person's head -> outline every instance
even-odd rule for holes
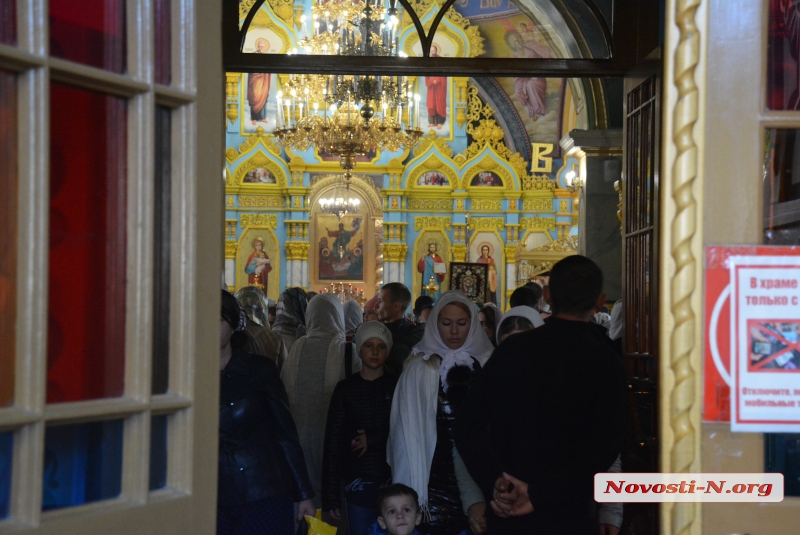
[[[429,296],[424,295],[417,298],[414,304],[413,312],[415,317],[416,324],[426,323],[431,311],[433,307],[433,299]]]
[[[307,301],[309,301],[318,294],[318,292],[310,291],[306,293],[306,297]]]
[[[428,306],[421,309],[419,313],[416,316],[416,324],[423,324],[427,323],[428,319],[433,308],[432,306]]]
[[[390,535],[411,535],[415,530],[416,526],[421,523],[422,517],[419,509],[417,492],[403,484],[392,484],[380,490],[378,496],[378,525]]]
[[[267,316],[270,327],[272,327],[275,321],[276,317],[276,310],[277,306],[275,305],[269,305],[268,309],[268,313]]]
[[[225,290],[221,290],[221,310],[220,333],[220,349],[224,348],[230,344],[234,350],[238,348],[246,341],[239,335],[245,330],[247,322],[247,317],[236,299],[233,295]]]
[[[253,248],[256,253],[261,253],[263,250],[264,243],[262,238],[255,238],[251,243],[251,244]]]
[[[542,296],[542,292],[541,288],[536,289],[525,285],[514,290],[510,296],[509,303],[511,307],[523,306],[527,306],[538,310]]]
[[[511,30],[505,36],[507,44],[512,50],[516,51],[522,47],[522,39],[520,34],[516,30]]]
[[[269,322],[267,317],[268,301],[266,296],[262,290],[254,286],[247,286],[239,290],[235,296],[250,320],[264,327],[269,326]]]
[[[579,255],[573,255],[565,258],[554,265],[551,271],[548,289],[551,307],[556,315],[565,315],[585,321],[589,321],[596,308],[605,302],[605,296],[602,292],[603,284],[603,274],[599,267],[587,257]]]
[[[535,329],[533,325],[527,318],[516,316],[504,319],[499,326],[497,337],[498,344],[502,342],[511,335]]]
[[[471,327],[471,318],[472,312],[468,306],[461,302],[455,301],[444,305],[439,311],[437,318],[437,328],[442,342],[450,349],[458,349],[462,347],[466,341]]]
[[[490,340],[495,341],[495,332],[497,324],[499,309],[495,306],[491,304],[486,304],[479,310],[479,318],[481,326],[486,333]]]
[[[382,323],[378,321],[372,321],[361,324],[358,328],[355,335],[355,342],[358,355],[361,359],[364,368],[375,370],[382,368],[392,346],[392,337],[388,328]]]
[[[344,228],[344,224],[340,222],[339,225],[339,230],[343,230]]]
[[[370,309],[365,311],[364,316],[364,322],[379,321],[377,311],[374,309]]]
[[[488,258],[490,255],[490,249],[488,245],[483,245],[481,248],[481,256],[484,258]]]
[[[531,330],[545,324],[540,314],[532,308],[527,306],[520,306],[509,309],[497,326],[496,339],[498,344],[502,343],[505,339],[514,334]]]
[[[432,43],[431,46],[430,53],[430,57],[440,57],[441,51],[441,50],[440,46],[436,43]]]
[[[258,53],[263,53],[268,51],[270,46],[270,44],[268,40],[264,38],[258,38],[255,43],[255,46]]]
[[[354,299],[349,299],[344,303],[343,308],[344,313],[346,334],[348,337],[353,335],[358,327],[362,324],[364,315],[364,313],[359,303]]]
[[[376,310],[379,320],[385,322],[393,322],[401,319],[411,300],[411,294],[407,287],[401,283],[397,282],[392,282],[384,285],[379,292]]]
[[[345,335],[345,324],[343,306],[335,295],[331,293],[321,293],[316,296],[308,303],[308,307],[306,311],[306,331],[308,335],[315,333],[322,333],[330,335]]]
[[[432,255],[436,253],[437,249],[437,245],[434,243],[429,243],[428,248],[428,253]]]

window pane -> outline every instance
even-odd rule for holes
[[[764,176],[764,243],[768,245],[800,245],[800,134],[798,129],[772,129],[767,131]],[[797,157],[797,165],[794,164]]]
[[[160,394],[167,392],[169,379],[170,275],[170,217],[171,195],[171,112],[169,108],[159,106],[156,110],[155,171],[154,273],[153,320],[153,347],[152,394]]]
[[[166,415],[152,416],[151,427],[151,440],[150,467],[149,488],[151,491],[166,487],[167,465],[167,428],[168,418]]]
[[[15,8],[16,0],[0,0],[0,43],[9,44],[16,44],[16,15]]]
[[[171,0],[155,0],[154,6],[155,10],[155,78],[156,83],[167,85],[171,85]]]
[[[124,371],[125,291],[126,266],[126,100],[54,83],[51,87],[50,235],[49,239],[48,358],[47,403],[73,401],[119,396],[123,393]]]
[[[45,444],[42,509],[47,510],[83,504],[116,497],[120,494],[121,482],[123,420],[113,420],[104,422],[48,427],[45,433]]]
[[[50,0],[49,5],[50,39],[50,52],[53,56],[123,74],[126,70],[125,17],[125,0]]]
[[[7,518],[9,511],[11,475],[13,447],[13,432],[4,432],[0,434],[0,519]]]
[[[15,334],[16,310],[17,212],[17,102],[16,79],[14,75],[0,70],[0,193],[0,260],[0,407],[8,406],[13,402],[14,390]]]

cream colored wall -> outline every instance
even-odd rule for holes
[[[705,92],[705,164],[703,168],[703,193],[706,200],[703,212],[703,244],[761,244],[763,226],[761,202],[763,189],[761,163],[763,143],[762,126],[799,126],[800,120],[783,113],[766,113],[762,111],[765,88],[764,74],[767,22],[766,1],[740,0],[709,0],[708,65]],[[703,504],[703,535],[726,535],[737,533],[784,535],[800,531],[800,498],[786,498],[782,504]],[[764,470],[763,433],[731,433],[729,424],[707,424],[702,424],[702,472],[760,472]]]

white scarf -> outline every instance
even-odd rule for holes
[[[437,440],[436,419],[439,379],[446,386],[446,372],[457,364],[473,367],[473,357],[483,366],[493,350],[491,343],[481,327],[475,307],[461,292],[447,291],[440,297],[430,315],[423,338],[412,350],[413,357],[400,376],[393,399],[390,421],[390,434],[387,446],[387,462],[392,468],[394,483],[403,483],[414,489],[419,494],[421,510],[427,519],[429,514],[428,499],[428,484],[432,462]],[[454,302],[459,302],[468,306],[471,313],[470,331],[463,346],[455,350],[449,349],[442,341],[438,331],[438,316],[443,307]],[[431,359],[433,355],[440,357],[441,361],[437,358]]]
[[[342,305],[333,294],[323,293],[314,297],[309,303],[306,313],[307,334],[296,341],[282,369],[282,377],[290,403],[290,407],[294,407],[296,400],[296,382],[300,369],[300,362],[306,340],[317,339],[323,343],[327,342],[327,349],[324,376],[324,393],[329,399],[338,381],[344,379],[344,348],[346,343],[344,328],[344,318]],[[361,360],[353,358],[353,372],[360,371]]]
[[[522,306],[513,307],[503,315],[501,320],[496,323],[496,339],[499,345],[499,334],[502,322],[511,317],[521,317],[530,321],[534,329],[544,325],[544,321],[541,316],[540,313],[533,308],[529,306],[522,305]]]

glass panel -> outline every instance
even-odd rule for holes
[[[800,136],[797,129],[771,129],[766,132],[764,178],[764,243],[768,245],[800,245],[800,171]],[[798,157],[798,165],[793,164]]]
[[[154,258],[153,334],[152,389],[153,394],[167,393],[169,378],[170,276],[171,156],[171,112],[169,108],[159,106],[156,110],[155,167],[155,187]]]
[[[54,83],[51,87],[50,162],[50,207],[48,325],[48,366],[47,403],[73,401],[119,396],[123,393],[124,370],[125,291],[126,269],[126,100]]]
[[[10,73],[0,70],[0,189],[3,193],[0,197],[0,407],[8,406],[13,402],[14,394],[15,331],[16,307],[17,216],[17,98],[16,77]]]
[[[160,415],[158,416],[153,416],[151,422],[151,440],[150,463],[149,490],[155,490],[166,487],[167,467],[167,433],[168,415]]]
[[[123,420],[113,420],[104,422],[50,427],[46,428],[45,439],[42,509],[47,510],[79,505],[116,497],[120,494],[122,470],[122,450]]]
[[[15,45],[17,41],[16,36],[16,0],[0,0],[0,43]]]
[[[6,518],[9,514],[10,494],[11,477],[13,450],[13,432],[4,432],[0,434],[0,519]]]
[[[126,70],[125,15],[125,0],[49,0],[50,52],[53,56],[123,74]]]
[[[154,16],[155,22],[155,81],[160,84],[167,85],[171,85],[171,63],[172,59],[171,50],[171,0],[155,0],[154,4],[155,12]]]
[[[242,46],[242,53],[327,55],[336,54],[373,56],[423,56],[420,37],[412,19],[398,2],[389,0],[364,0],[307,0],[295,3],[299,19],[296,26],[293,11],[277,6],[274,10],[270,2],[264,2],[253,17]],[[608,50],[601,24],[587,6],[576,5],[569,16],[584,21],[584,31],[579,41],[566,29],[570,26],[560,10],[549,2],[525,2],[524,11],[508,0],[461,0],[449,9],[438,25],[431,50],[430,57],[539,58],[608,57]],[[413,1],[415,13],[427,34],[440,9],[440,2]],[[239,28],[243,25],[253,3],[239,2]],[[589,51],[581,53],[581,47]]]
[[[765,472],[778,472],[784,474],[784,496],[800,496],[800,434],[765,434]]]

